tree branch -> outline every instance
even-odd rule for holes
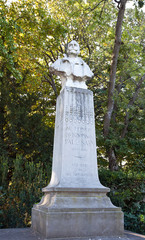
[[[108,96],[107,111],[104,118],[104,137],[108,137],[107,136],[109,132],[110,123],[112,115],[112,114],[114,107],[114,101],[113,97],[115,85],[116,77],[117,64],[119,53],[119,51],[121,43],[121,36],[122,26],[125,9],[125,7],[127,0],[121,0],[121,6],[119,10],[118,15],[116,26],[115,40],[113,53],[111,66],[110,77],[108,92]]]
[[[48,53],[44,52],[45,55],[50,59],[52,63],[55,61]]]
[[[90,8],[90,7],[85,10],[87,10],[91,11],[90,12],[95,10],[101,3],[105,1],[106,0],[101,0],[100,2],[96,4],[93,8]]]
[[[51,49],[50,51],[53,57],[54,61],[53,62],[57,60],[57,59],[54,55],[53,51]]]
[[[48,74],[48,75],[50,79],[50,81],[46,76],[45,74],[44,76],[45,80],[50,84],[53,89],[54,93],[55,93],[56,97],[58,96],[57,91],[53,77],[51,73]]]
[[[133,106],[133,105],[136,100],[138,96],[138,94],[142,85],[142,84],[145,79],[145,73],[139,81],[135,89],[135,91],[132,98],[130,100],[127,107],[126,112],[124,123],[124,128],[121,135],[121,138],[124,138],[127,132],[128,126],[130,121],[129,117],[129,113],[128,109],[132,106]]]
[[[102,16],[102,14],[105,7],[106,1],[107,0],[105,0],[102,8],[100,14],[100,19]]]
[[[61,43],[60,46],[60,52],[63,54],[64,53]]]

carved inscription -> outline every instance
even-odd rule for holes
[[[94,148],[95,144],[92,134],[92,128],[88,126],[80,127],[82,126],[77,126],[74,128],[70,123],[65,129],[65,144],[67,145],[66,148],[70,153],[72,158],[70,168],[67,172],[67,176],[78,178],[83,178],[88,177],[86,178],[91,178],[92,174],[92,171],[91,166],[88,162],[90,149]]]
[[[92,175],[94,174],[94,170],[92,167],[90,156],[93,149],[96,148],[96,144],[94,136],[94,110],[93,105],[92,94],[87,91],[86,92],[78,90],[74,90],[73,88],[68,89],[64,89],[64,94],[62,98],[58,99],[59,103],[57,107],[57,117],[56,122],[60,132],[63,129],[62,141],[64,145],[67,160],[65,166],[65,175],[68,179],[71,178],[75,182],[83,181],[83,182],[87,181],[91,181]],[[61,145],[61,140],[60,143]]]
[[[67,104],[68,105],[64,106],[64,100],[62,96],[60,95],[58,100],[57,103],[57,110],[56,127],[58,127],[63,120],[63,118],[65,118],[65,122],[81,123],[82,125],[89,124],[93,124],[94,118],[94,114],[92,104],[90,98],[91,100],[91,98],[90,94],[86,94],[82,92],[74,91],[68,91],[67,89]],[[65,113],[64,111],[65,109]]]
[[[70,121],[71,123],[71,121],[76,122],[80,122],[78,123],[82,122],[83,124],[86,123],[91,123],[92,125],[93,121],[93,112],[85,109],[83,111],[81,107],[82,106],[76,106],[78,107],[69,106],[71,107],[67,107],[65,114],[65,120],[66,122]]]
[[[83,163],[75,162],[73,164],[72,162],[72,167],[74,176],[75,176],[87,177],[85,176],[89,177],[90,176],[91,178],[90,167],[87,163]]]
[[[74,176],[78,178],[79,177],[90,177],[88,178],[92,177],[92,172],[90,168],[90,165],[86,163],[84,163],[80,162],[82,163],[75,161],[73,163],[72,161],[71,167],[71,171],[66,173],[66,176],[73,177],[74,177]]]
[[[67,126],[65,130],[65,144],[68,144],[72,146],[75,151],[75,146],[76,146],[80,147],[80,150],[84,151],[87,147],[88,146],[93,146],[94,144],[94,142],[91,134],[91,130],[90,128],[80,127],[73,128],[73,129],[69,126]]]
[[[94,118],[94,114],[92,106],[91,107],[89,106],[93,103],[90,102],[91,97],[90,94],[87,93],[87,94],[81,92],[75,91],[73,92],[68,92],[67,98],[68,102],[67,100],[68,103],[65,110],[65,121],[68,122],[68,121],[71,122],[73,121],[75,123],[80,122],[83,124],[87,123],[91,123],[92,125]]]
[[[82,134],[74,133],[68,133],[70,134],[66,134],[65,139],[65,144],[75,145],[82,144],[80,145],[84,146],[82,145],[87,146],[93,145],[93,143],[92,139],[89,139],[88,135],[84,134],[86,135]]]

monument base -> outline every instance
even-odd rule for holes
[[[32,210],[32,227],[34,231],[38,232],[43,235],[45,239],[52,238],[61,238],[82,237],[109,236],[118,236],[123,235],[124,229],[123,214],[120,208],[114,206],[106,195],[107,189],[73,189],[45,188],[45,194],[40,203],[35,205]]]
[[[95,126],[94,115],[93,94],[90,90],[70,87],[65,86],[65,87],[61,92],[57,99],[55,129],[53,156],[52,174],[50,183],[47,187],[43,189],[44,195],[41,202],[33,207],[32,212],[32,224],[33,230],[43,235],[45,239],[59,238],[84,237],[107,236],[118,236],[123,234],[123,214],[120,208],[114,206],[106,195],[109,189],[101,185],[98,175],[96,145]]]

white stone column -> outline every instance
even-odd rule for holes
[[[82,89],[70,87],[65,87],[59,96],[57,100],[56,113],[55,132],[54,143],[53,160],[52,175],[51,182],[44,191],[51,187],[82,188],[105,188],[100,184],[98,176],[96,146],[95,125],[94,114],[93,93],[89,90]]]
[[[96,147],[95,124],[93,99],[93,95],[90,90],[65,86],[58,97],[57,101],[56,114],[54,144],[53,156],[52,177],[49,185],[43,189],[44,195],[40,203],[35,205],[32,210],[32,228],[43,235],[47,239],[54,238],[86,237],[123,235],[123,214],[120,208],[114,206],[106,195],[109,189],[101,185],[98,175]]]

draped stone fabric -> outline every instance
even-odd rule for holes
[[[84,83],[88,80],[92,78],[94,74],[93,73],[90,69],[88,65],[79,57],[78,58],[79,50],[79,46],[77,42],[73,40],[68,45],[68,53],[63,56],[65,57],[61,59],[57,59],[50,67],[50,72],[60,77],[62,84],[62,90],[65,86],[81,88],[87,89],[87,85]]]
[[[56,74],[56,75],[60,76],[64,75],[64,77],[70,76],[72,75],[74,80],[78,80],[83,81],[90,79],[93,77],[93,74],[89,67],[82,59],[78,57],[73,60],[70,59],[72,58],[66,57],[65,57],[62,59],[55,60],[57,61],[53,63],[50,68],[52,73]]]

